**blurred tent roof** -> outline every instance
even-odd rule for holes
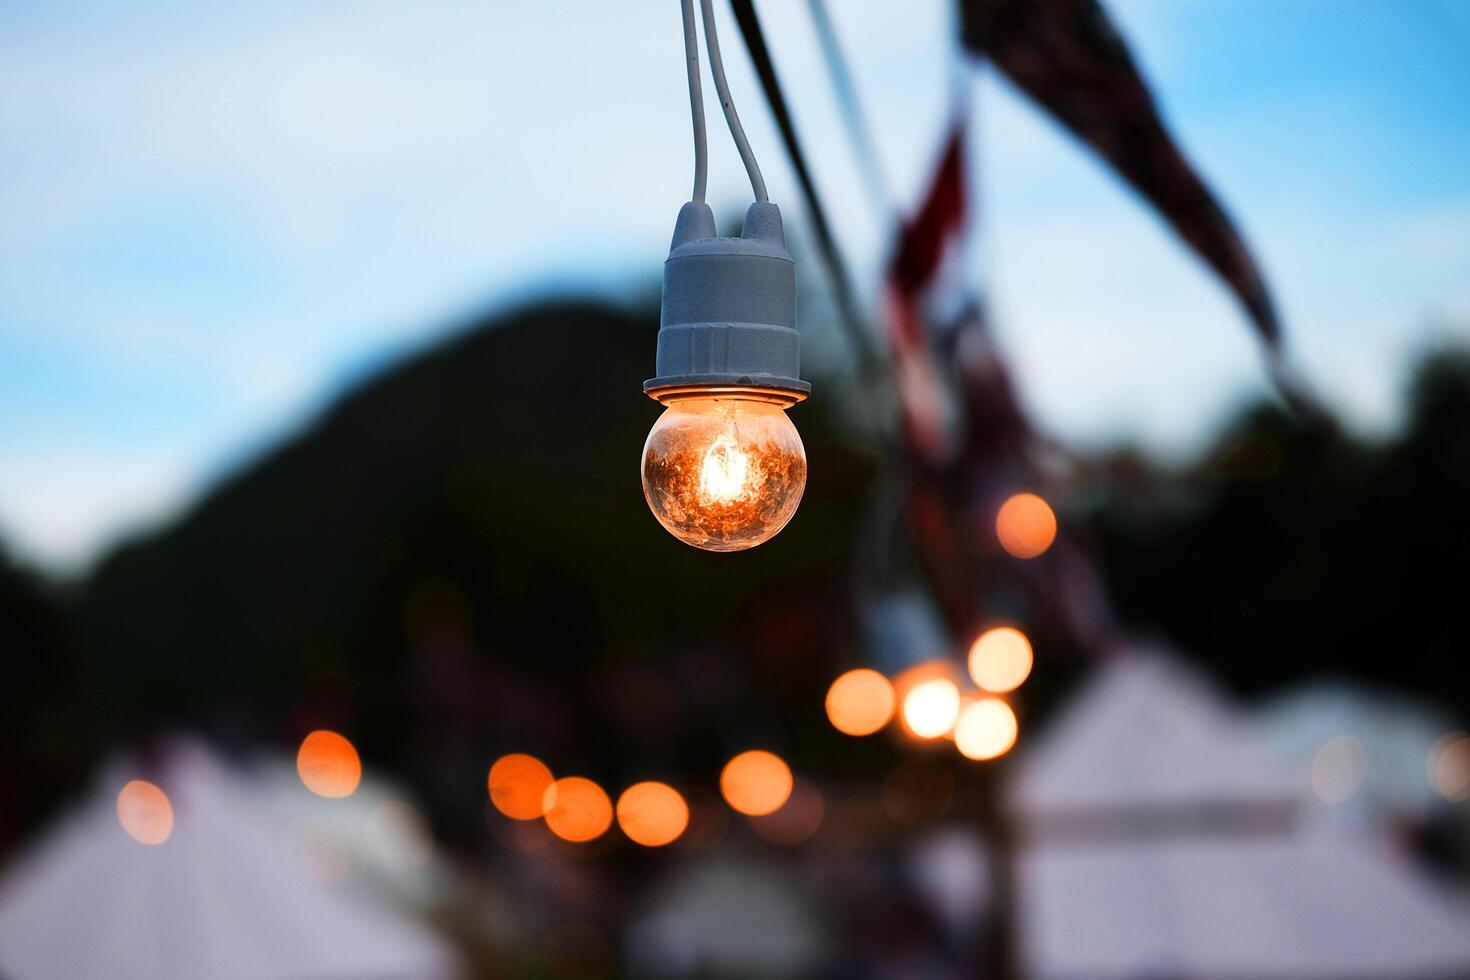
[[[1208,683],[1184,664],[1157,652],[1140,652],[1105,665],[1035,743],[1017,780],[1016,803],[1025,811],[1052,815],[1064,810],[1195,804],[1212,801],[1277,806],[1293,802],[1300,794],[1290,770],[1256,741]]]
[[[331,890],[314,875],[304,852],[261,814],[235,774],[196,742],[171,744],[156,767],[116,764],[105,772],[91,798],[50,832],[0,883],[0,974],[20,980],[174,980],[429,980],[453,975],[448,947],[415,925]],[[164,843],[147,847],[131,839],[118,823],[117,792],[132,778],[148,778],[166,792],[173,806],[174,828]]]
[[[1172,660],[1151,654],[1117,660],[1103,667],[1023,761],[1016,801],[1028,839],[1018,867],[1023,957],[1032,975],[1045,978],[1149,976],[1254,977],[1461,977],[1470,973],[1470,935],[1465,914],[1408,866],[1367,839],[1348,834],[1326,813],[1303,800],[1289,775],[1258,748],[1251,731],[1209,685]]]
[[[351,891],[369,892],[396,905],[427,912],[445,897],[449,871],[436,849],[426,819],[406,788],[365,770],[357,789],[347,798],[324,798],[305,789],[293,764],[275,756],[251,767],[247,789],[263,814],[271,815],[286,831],[293,844],[301,846],[318,859],[312,863],[328,865],[341,874],[332,881]]]
[[[1358,740],[1364,752],[1361,792],[1357,792],[1344,804],[1358,810],[1377,808],[1424,818],[1447,803],[1434,789],[1427,774],[1428,762],[1436,743],[1455,728],[1448,713],[1416,695],[1372,689],[1346,678],[1304,684],[1266,700],[1255,714],[1256,725],[1274,749],[1297,765],[1298,773],[1310,773],[1315,755],[1330,741],[1347,736]]]
[[[776,865],[718,860],[687,867],[662,884],[631,929],[631,955],[638,974],[659,975],[696,975],[748,977],[785,977],[802,975],[821,960],[828,946],[820,920],[807,903],[798,884]]]

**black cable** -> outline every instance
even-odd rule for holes
[[[809,12],[818,36],[825,61],[853,153],[876,209],[881,212],[885,221],[894,221],[896,212],[875,141],[862,111],[855,83],[824,0],[808,0]]]
[[[857,356],[861,368],[874,380],[882,377],[883,362],[875,348],[856,299],[846,267],[838,250],[825,209],[818,194],[766,44],[752,0],[731,0],[731,5],[772,114],[775,119],[805,202],[817,248],[828,271],[841,324]]]

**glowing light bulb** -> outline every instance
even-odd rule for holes
[[[721,552],[745,550],[769,540],[788,523],[800,503],[806,480],[806,457],[798,432],[783,410],[783,402],[752,390],[729,394],[693,394],[667,400],[667,408],[654,425],[644,447],[641,470],[644,495],[657,520],[675,537],[699,549]]]
[[[826,701],[826,708],[829,719],[836,729],[848,735],[861,736],[871,734],[883,728],[892,717],[895,707],[895,696],[893,686],[882,674],[870,669],[860,668],[848,671],[836,679],[829,689]]]
[[[636,784],[624,791],[618,800],[615,810],[617,820],[626,835],[635,842],[646,847],[664,846],[679,838],[689,825],[689,809],[687,803],[678,791],[664,783],[648,781]]]
[[[778,756],[764,750],[748,750],[730,759],[722,771],[720,779],[721,790],[728,804],[737,811],[750,816],[760,816],[775,812],[785,804],[793,789],[794,778],[788,765]]]
[[[995,694],[1015,690],[1029,675],[1033,665],[1033,653],[1031,645],[1024,633],[1012,627],[996,627],[985,631],[976,639],[969,654],[968,665],[971,677],[980,688]]]
[[[998,512],[996,520],[997,535],[1003,549],[1014,557],[1025,559],[1037,557],[1048,550],[1056,539],[1057,525],[1055,513],[1043,498],[1031,493],[1018,493],[1007,499]]]
[[[154,846],[165,843],[171,835],[174,823],[174,815],[171,803],[165,792],[155,784],[144,780],[132,780],[123,787],[118,794],[116,804],[118,819],[125,832],[139,843]]]
[[[539,759],[526,754],[515,753],[500,757],[489,770],[487,785],[491,801],[500,812],[515,820],[531,820],[545,815],[545,796],[547,789],[554,781],[551,771]]]
[[[298,751],[297,762],[298,773],[302,781],[311,792],[324,797],[339,798],[350,796],[357,788],[361,778],[361,764],[359,756],[351,741],[338,733],[328,730],[318,730],[310,733],[303,741]]]
[[[613,806],[605,791],[594,780],[573,776],[559,779],[551,783],[544,792],[542,807],[546,824],[555,835],[567,841],[582,843],[594,840],[608,830],[614,818]]]
[[[921,739],[934,739],[948,734],[954,727],[960,708],[960,696],[957,686],[949,679],[941,677],[920,683],[911,689],[904,698],[902,709],[903,718],[907,728],[915,736]]]
[[[961,712],[954,728],[955,744],[963,756],[975,760],[989,760],[1005,754],[1015,743],[1018,732],[1018,722],[1014,712],[1006,702],[998,698],[983,698],[966,706]]]

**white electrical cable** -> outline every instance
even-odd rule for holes
[[[708,163],[706,127],[699,66],[697,33],[694,19],[693,0],[682,0],[681,5],[686,63],[693,129],[695,157],[695,169],[692,202],[704,203],[706,195]]]
[[[731,97],[722,64],[712,6],[712,0],[701,0],[701,10],[712,75],[722,106],[731,135],[739,152],[750,180],[756,202],[763,203],[769,201],[765,184],[753,152],[745,135]]]

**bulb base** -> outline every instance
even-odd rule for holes
[[[712,211],[705,203],[689,202],[681,208],[664,272],[660,322],[656,359],[656,376],[643,384],[644,393],[661,402],[693,395],[742,390],[762,393],[789,406],[809,395],[811,386],[800,378],[799,339],[796,328],[796,282],[794,261],[786,250],[780,210],[771,203],[755,203],[749,208],[740,238],[718,238]]]

